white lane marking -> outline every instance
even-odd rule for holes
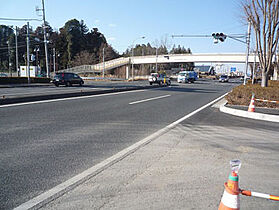
[[[101,96],[118,95],[127,93],[136,92],[142,92],[147,90],[134,90],[132,91],[126,91],[113,93],[109,93],[96,95],[84,96],[72,97],[68,98],[54,99],[38,101],[29,102],[19,103],[14,104],[0,105],[0,108],[10,107],[26,105],[36,104],[47,103],[62,101],[72,100],[88,98],[101,97]]]
[[[2,93],[1,96],[6,96],[4,97],[11,96],[16,96],[20,95],[18,96],[27,95],[37,94],[44,93],[42,94],[49,93],[57,93],[57,88],[56,90],[54,89],[55,90],[50,90],[42,92],[40,91],[36,91],[27,93],[21,92],[23,93],[15,93],[17,94],[10,93],[4,94],[6,93]],[[108,90],[108,87],[107,89],[103,88],[81,88],[77,89],[72,89],[74,93],[77,93],[82,92],[88,90]],[[63,92],[70,93],[72,92],[69,92],[69,89],[60,89],[59,92]]]
[[[156,97],[145,99],[142,100],[129,103],[131,105],[140,103],[149,101],[154,100],[155,100],[167,97],[172,96],[170,95],[165,95]]]
[[[181,118],[167,126],[145,138],[125,149],[110,157],[96,165],[88,169],[68,180],[39,195],[36,197],[26,202],[15,208],[15,210],[27,210],[33,208],[39,208],[68,192],[80,184],[81,184],[89,179],[94,176],[131,154],[140,148],[146,145],[157,138],[161,136],[170,130],[183,121],[204,109],[210,106],[228,94],[228,92],[214,100]]]

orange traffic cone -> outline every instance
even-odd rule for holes
[[[225,183],[225,189],[219,206],[219,210],[239,210],[240,208],[239,194],[238,175],[233,171],[229,177],[228,182]]]
[[[248,110],[248,112],[255,112],[255,106],[254,93],[252,96]]]

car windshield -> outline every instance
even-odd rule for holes
[[[179,76],[186,76],[186,73],[179,73]]]
[[[56,79],[62,79],[64,75],[65,74],[57,74],[53,77]]]

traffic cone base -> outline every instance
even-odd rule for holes
[[[236,210],[240,209],[239,189],[238,180],[239,179],[237,174],[234,172],[232,172],[229,177],[228,182],[227,182],[224,184],[225,188],[220,204],[218,209],[221,210]]]
[[[236,210],[240,209],[240,203],[239,194],[235,191],[231,190],[228,186],[226,182],[225,184],[225,190],[222,197],[221,202],[219,206],[219,210]]]

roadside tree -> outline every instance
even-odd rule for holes
[[[268,85],[268,79],[270,75],[273,71],[275,64],[273,61],[276,51],[278,43],[279,33],[279,0],[246,0],[243,4],[244,11],[247,18],[251,23],[255,33],[256,43],[256,47],[259,53],[258,54],[261,71],[262,75],[262,79],[261,86],[266,88]]]

